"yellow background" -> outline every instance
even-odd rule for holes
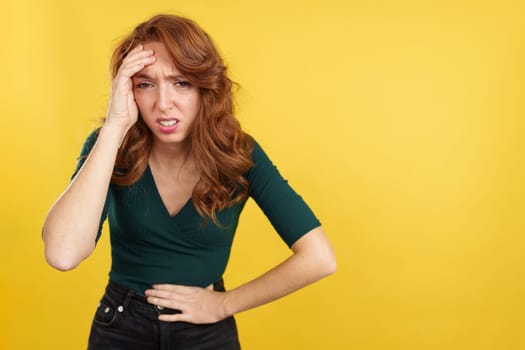
[[[114,42],[139,22],[158,12],[172,12],[193,18],[212,35],[241,89],[237,96],[238,116],[245,129],[257,138],[286,177],[317,213],[338,254],[338,271],[334,276],[280,301],[237,315],[241,340],[245,349],[525,349],[525,256],[525,180],[524,151],[525,11],[520,1],[234,1],[93,0],[88,2],[3,0],[2,7],[0,58],[1,148],[1,204],[0,349],[84,349],[91,319],[105,284],[110,261],[107,230],[94,255],[73,272],[59,273],[44,263],[40,227],[50,205],[66,185],[84,138],[104,114],[108,95],[108,61]],[[230,288],[258,275],[289,254],[256,206],[249,204],[244,212],[225,279]]]

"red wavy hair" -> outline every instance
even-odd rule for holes
[[[233,113],[232,81],[227,77],[225,65],[210,37],[193,20],[173,15],[158,15],[139,25],[118,45],[113,54],[111,62],[111,76],[115,77],[125,57],[136,45],[151,42],[160,42],[165,45],[177,69],[193,84],[199,88],[201,99],[200,110],[189,135],[190,150],[201,173],[199,181],[193,191],[192,200],[197,211],[204,219],[210,219],[218,225],[216,213],[243,200],[248,194],[248,181],[242,176],[253,164],[251,158],[253,140],[243,132]],[[123,141],[120,152],[117,156],[112,182],[118,185],[125,186],[135,183],[142,175],[147,167],[152,141],[152,133],[139,115],[138,121],[130,128]]]

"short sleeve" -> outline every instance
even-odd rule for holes
[[[85,162],[95,144],[98,137],[98,130],[95,130],[88,136],[83,145],[81,150],[80,155],[77,160],[77,164],[75,169],[70,179],[73,180],[80,170]],[[107,216],[108,209],[110,196],[109,197],[110,192],[108,190],[108,195],[107,195],[105,203],[101,217],[97,234],[96,241],[98,241],[101,235],[102,229],[103,224]]]
[[[254,147],[252,153],[252,158],[254,165],[248,172],[246,177],[249,183],[249,194],[255,201],[262,210],[285,243],[290,247],[302,236],[320,225],[319,221],[301,196],[297,194],[294,190],[281,175],[276,167],[271,161],[257,142],[254,142]]]
[[[71,180],[75,177],[83,165],[85,161],[89,155],[98,137],[98,130],[95,130],[88,136],[83,145],[79,156],[77,159],[77,164],[75,169],[71,177]]]

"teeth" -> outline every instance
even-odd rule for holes
[[[179,121],[175,120],[164,120],[159,122],[163,126],[172,126],[174,125]]]

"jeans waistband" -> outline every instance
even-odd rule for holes
[[[153,307],[153,305],[147,302],[146,296],[139,294],[134,291],[111,280],[109,280],[108,284],[104,293],[115,302],[122,305],[126,308],[128,304],[131,300],[140,302],[141,303]],[[218,291],[223,292],[225,291],[223,279],[221,278],[218,282],[213,283],[213,287],[214,291]],[[162,311],[162,313],[180,313],[180,310],[158,308],[157,309]]]

